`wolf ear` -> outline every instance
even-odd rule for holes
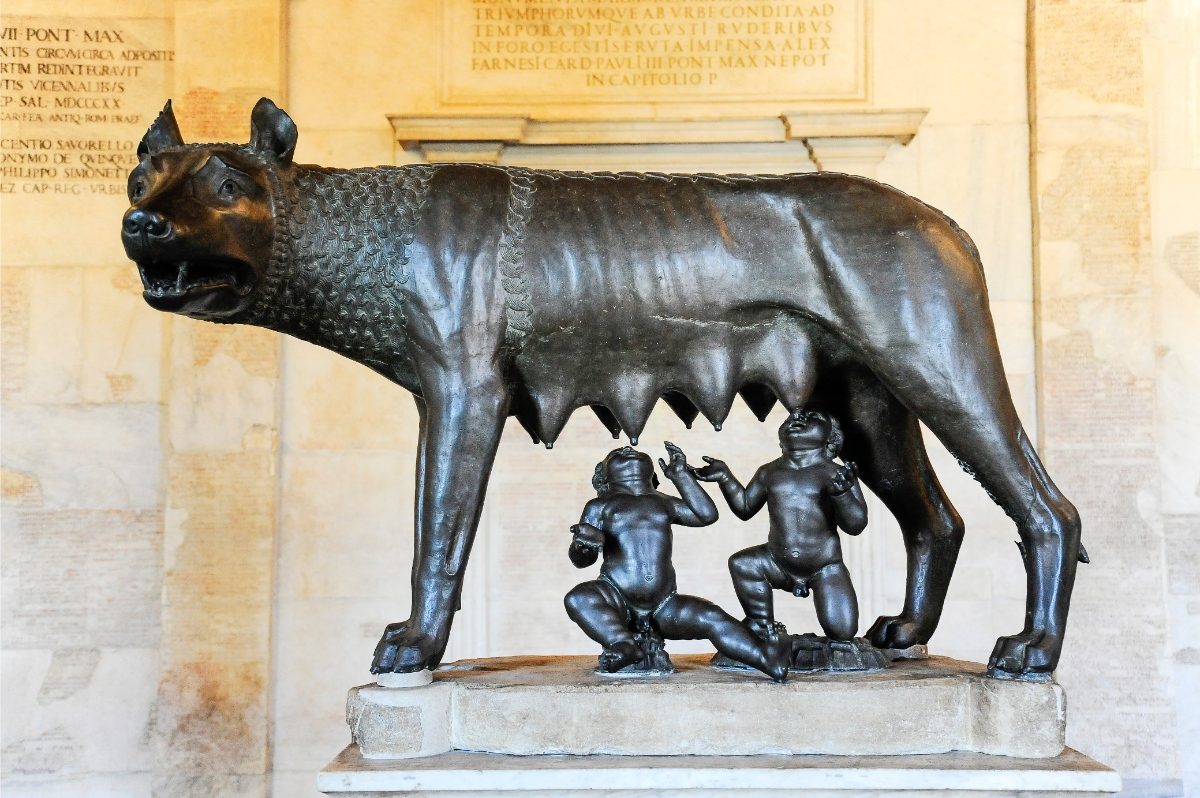
[[[183,145],[184,143],[172,109],[172,102],[168,100],[163,109],[151,125],[143,137],[137,148],[137,154],[140,159],[149,155],[153,155],[166,148]]]
[[[262,153],[270,156],[285,165],[290,162],[296,145],[298,133],[295,125],[291,118],[268,98],[263,97],[256,103],[251,116],[251,147]]]

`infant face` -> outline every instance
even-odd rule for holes
[[[651,458],[646,454],[627,446],[610,453],[606,459],[606,467],[609,481],[616,482],[637,482],[649,480],[653,473],[654,466]]]
[[[779,429],[780,446],[786,451],[799,451],[824,447],[830,433],[830,423],[821,413],[796,411],[787,418]]]

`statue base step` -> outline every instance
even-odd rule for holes
[[[831,798],[878,796],[1005,798],[1077,798],[1106,796],[1121,789],[1119,774],[1070,748],[1050,759],[1025,759],[968,753],[867,757],[805,756],[727,756],[651,757],[607,756],[516,756],[459,751],[396,762],[365,758],[351,745],[318,775],[318,789],[335,798],[493,798],[497,796],[555,798]]]
[[[647,756],[801,754],[855,756],[934,754],[958,751],[1026,758],[1056,758],[1065,747],[1065,697],[1058,684],[1000,680],[985,676],[981,665],[934,657],[924,660],[902,660],[879,672],[801,672],[781,686],[755,671],[733,672],[709,667],[707,655],[675,656],[676,673],[665,676],[627,676],[617,679],[595,674],[595,657],[525,657],[463,661],[438,668],[430,684],[399,689],[369,685],[351,689],[346,713],[358,755],[368,759],[401,759],[461,751],[532,756],[554,754]]]

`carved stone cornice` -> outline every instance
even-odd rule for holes
[[[888,111],[860,110],[783,111],[779,116],[723,119],[548,119],[508,115],[390,115],[400,162],[454,162],[469,161],[558,169],[759,172],[789,172],[822,169],[871,175],[892,145],[907,145],[915,135],[928,110],[909,109]]]

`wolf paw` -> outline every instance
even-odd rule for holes
[[[907,649],[921,643],[920,631],[917,622],[903,615],[897,616],[882,616],[878,618],[868,631],[866,637],[875,647],[883,649]]]
[[[370,671],[376,674],[389,672],[406,673],[435,668],[438,664],[444,648],[438,641],[410,627],[409,623],[405,621],[388,625],[377,645]]]
[[[988,663],[989,675],[1025,678],[1048,678],[1058,660],[1061,644],[1057,638],[1037,630],[999,638]]]

